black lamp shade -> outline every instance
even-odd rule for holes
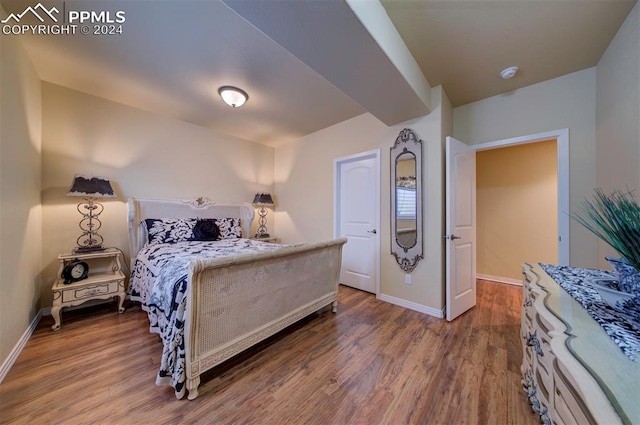
[[[258,193],[254,196],[253,203],[255,205],[259,205],[270,206],[274,204],[272,197],[269,193]]]
[[[77,174],[74,178],[72,185],[67,194],[67,196],[99,198],[102,197],[116,197],[116,196],[108,178],[99,177],[88,175],[83,175]]]

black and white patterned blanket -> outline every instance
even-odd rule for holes
[[[141,302],[141,308],[148,313],[150,324],[150,332],[159,334],[163,343],[163,349],[160,368],[156,380],[157,385],[168,385],[174,388],[176,397],[180,399],[185,395],[186,368],[184,337],[185,312],[186,308],[186,290],[188,283],[188,273],[191,260],[197,258],[218,258],[271,250],[284,246],[247,239],[230,239],[208,242],[184,242],[147,245],[137,255],[132,272],[128,291],[131,300]]]
[[[623,314],[609,306],[600,295],[588,282],[594,279],[615,279],[614,274],[606,271],[591,269],[552,265],[539,263],[545,272],[557,282],[569,295],[584,307],[592,318],[597,321],[630,360],[637,361],[640,353],[640,317],[633,300],[628,304],[627,314]]]

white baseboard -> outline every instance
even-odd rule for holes
[[[38,325],[43,316],[51,316],[51,307],[45,307],[40,310],[31,322],[29,326],[17,343],[7,358],[0,367],[0,384],[1,384],[17,359],[19,355]],[[65,307],[65,311],[70,311],[92,305],[90,300],[89,302],[76,306]],[[110,300],[96,300],[95,305],[108,302]]]
[[[24,347],[32,335],[43,315],[50,314],[50,306],[49,308],[41,309],[32,320],[29,326],[23,334],[7,358],[2,364],[0,368],[0,382],[1,384],[12,367]]]
[[[387,295],[383,294],[377,295],[377,299],[412,310],[427,314],[434,317],[439,318],[444,318],[444,309],[440,310],[405,300]]]
[[[477,274],[476,277],[478,279],[493,281],[495,282],[507,284],[518,286],[522,286],[522,282],[521,280],[509,278],[493,276],[489,275],[481,274]]]

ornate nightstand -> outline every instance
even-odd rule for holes
[[[57,257],[60,264],[56,280],[53,285],[53,304],[51,311],[55,324],[51,327],[55,331],[59,330],[61,320],[60,311],[63,307],[76,306],[90,300],[103,299],[109,299],[115,296],[119,297],[119,314],[124,312],[125,289],[124,282],[125,276],[121,270],[121,251],[115,248],[109,248],[104,250],[89,253],[63,254]],[[86,278],[70,283],[66,283],[63,274],[65,267],[77,262],[83,262],[90,267]]]
[[[279,239],[276,237],[261,237],[263,238],[257,237],[253,237],[252,239],[259,241],[270,243],[279,243]]]

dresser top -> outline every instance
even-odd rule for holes
[[[532,284],[539,286],[546,294],[544,298],[544,306],[567,327],[566,333],[570,336],[566,341],[566,346],[580,363],[594,378],[617,410],[622,413],[634,423],[640,423],[640,362],[635,362],[628,358],[596,321],[589,314],[586,309],[573,298],[537,264],[524,265],[532,273],[538,278]]]

